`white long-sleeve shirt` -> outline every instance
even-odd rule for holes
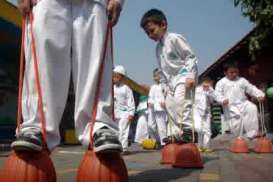
[[[180,75],[182,79],[180,79],[180,81],[185,82],[185,78],[190,78],[195,79],[197,76],[197,59],[190,47],[183,36],[175,33],[172,33],[166,32],[162,39],[158,42],[156,49],[156,54],[159,66],[168,82],[170,82],[175,76]]]
[[[135,112],[135,104],[132,90],[126,85],[122,84],[118,85],[114,85],[114,113],[116,118],[120,118],[125,117],[130,115],[133,116]]]
[[[163,89],[161,84],[155,84],[153,85],[152,85],[149,92],[149,96],[148,103],[153,105],[154,112],[155,111],[162,111],[166,110],[161,106],[161,103],[165,103],[165,98],[163,93]]]
[[[204,90],[202,86],[198,86],[195,91],[195,95],[194,106],[200,115],[202,116],[210,112],[210,104],[216,99],[215,90],[214,92],[213,88],[209,88],[209,90],[207,91]]]
[[[229,104],[238,104],[242,103],[247,100],[247,98],[246,94],[250,94],[249,95],[257,98],[258,97],[264,97],[265,95],[263,92],[256,87],[250,83],[245,78],[239,77],[234,80],[230,80],[226,77],[223,78],[217,82],[215,90],[216,92],[216,97],[218,102],[223,103],[223,101],[227,99],[229,100]]]

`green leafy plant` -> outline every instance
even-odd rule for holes
[[[242,12],[245,17],[248,17],[251,22],[255,23],[256,27],[254,34],[250,39],[249,44],[249,51],[251,55],[255,58],[255,56],[263,47],[268,45],[271,41],[269,40],[269,36],[273,29],[273,0],[234,0],[234,4],[236,7],[240,5]]]

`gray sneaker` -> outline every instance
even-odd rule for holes
[[[42,151],[43,148],[42,143],[42,136],[41,132],[34,131],[30,130],[27,130],[27,131],[20,133],[16,140],[11,144],[11,148],[16,151],[35,151],[39,152]]]
[[[107,153],[118,152],[118,153],[122,151],[121,143],[120,143],[118,138],[115,132],[105,126],[94,133],[94,151],[97,153]]]

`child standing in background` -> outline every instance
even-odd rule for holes
[[[244,133],[240,133],[241,131],[245,132],[245,136],[250,139],[252,139],[257,136],[258,132],[258,115],[257,106],[255,105],[247,99],[247,94],[251,96],[256,98],[260,102],[264,101],[265,94],[260,90],[250,83],[244,78],[239,76],[239,69],[237,63],[228,63],[224,65],[224,71],[225,77],[218,81],[215,88],[217,101],[222,104],[224,111],[224,117],[226,121],[228,121],[232,133],[238,136]]]
[[[162,84],[160,84],[160,80],[161,78],[159,69],[155,69],[153,72],[153,78],[155,82],[155,84],[151,86],[151,88],[149,92],[149,96],[148,105],[150,110],[149,114],[150,114],[148,123],[150,131],[150,134],[154,140],[159,138],[159,143],[162,147],[166,144],[162,140],[167,137],[167,114],[165,108],[165,99]]]
[[[118,124],[119,128],[119,139],[121,143],[123,152],[124,155],[129,154],[128,147],[128,138],[130,126],[130,122],[133,120],[135,109],[135,104],[132,90],[126,85],[122,83],[121,82],[121,81],[125,75],[126,77],[126,72],[123,66],[119,65],[114,68],[113,72],[114,94],[114,112],[115,120]]]
[[[212,82],[210,78],[204,78],[201,82],[201,84],[197,87],[195,91],[194,112],[194,126],[196,130],[198,133],[198,142],[199,150],[203,152],[211,152],[213,151],[209,148],[209,144],[211,136],[211,105],[212,103],[215,99],[215,95],[214,91],[212,87]]]

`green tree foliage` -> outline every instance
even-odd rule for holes
[[[236,7],[240,5],[242,12],[244,16],[249,18],[250,21],[256,24],[256,30],[254,34],[250,39],[249,46],[249,50],[251,54],[251,55],[255,57],[255,54],[258,53],[261,48],[269,44],[270,43],[272,44],[270,36],[269,36],[271,31],[272,34],[273,26],[273,0],[234,0],[234,4]]]

